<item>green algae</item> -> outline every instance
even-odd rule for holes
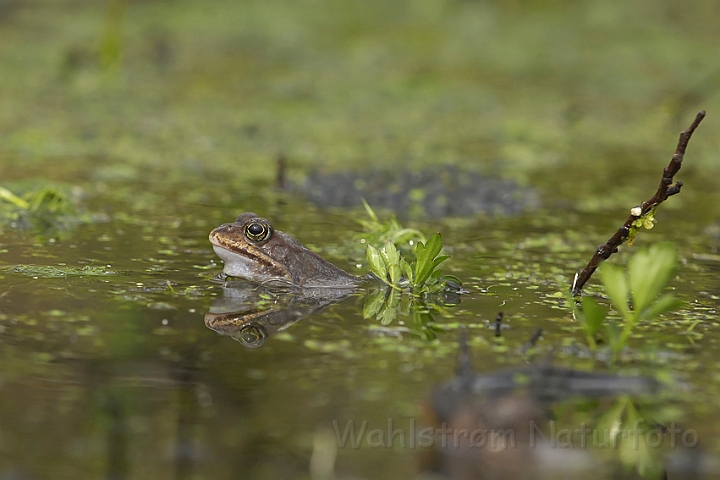
[[[19,274],[32,277],[37,279],[42,278],[90,277],[116,275],[117,272],[110,270],[106,267],[92,266],[88,265],[80,267],[59,266],[61,267],[37,265],[22,264],[20,265],[6,265],[0,266],[0,272]]]

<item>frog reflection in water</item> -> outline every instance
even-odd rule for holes
[[[269,286],[286,286],[308,288],[355,288],[362,279],[348,273],[326,261],[317,254],[306,248],[295,238],[273,228],[269,221],[250,212],[245,212],[240,215],[234,223],[221,225],[210,233],[209,238],[216,253],[224,262],[223,273],[227,276],[243,278],[252,282]]]
[[[234,281],[223,284],[222,295],[215,299],[205,317],[205,326],[221,334],[230,336],[246,347],[255,348],[263,345],[266,339],[310,315],[319,312],[351,295],[354,290],[346,288],[307,288],[279,294],[277,290],[247,283],[243,281]]]

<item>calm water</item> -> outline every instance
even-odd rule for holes
[[[565,209],[520,218],[480,219],[453,226],[451,221],[420,227],[442,231],[453,257],[448,267],[463,280],[469,292],[458,306],[433,314],[434,324],[446,332],[429,341],[408,316],[385,326],[361,314],[366,289],[322,311],[272,330],[261,347],[251,348],[205,327],[204,317],[211,307],[219,309],[232,293],[210,279],[222,270],[207,241],[207,232],[244,209],[267,213],[277,227],[292,233],[350,271],[359,271],[349,259],[358,251],[351,238],[359,227],[344,214],[304,208],[300,217],[292,197],[270,201],[248,198],[235,205],[206,205],[168,201],[160,214],[138,211],[131,216],[78,227],[68,240],[40,244],[27,235],[9,229],[0,239],[3,263],[82,267],[87,264],[107,268],[104,275],[37,279],[33,273],[4,273],[0,301],[3,407],[0,411],[3,478],[327,478],[331,471],[339,478],[413,478],[431,467],[427,457],[433,448],[410,447],[411,430],[427,424],[427,399],[435,385],[452,379],[457,357],[457,324],[469,325],[475,370],[488,373],[508,366],[537,364],[554,357],[554,364],[606,372],[608,367],[564,346],[582,345],[582,336],[556,293],[587,258],[612,221],[601,217],[589,233],[582,217]],[[698,237],[696,245],[660,226],[643,239],[677,238],[684,263],[673,286],[689,307],[655,325],[642,327],[632,345],[637,353],[619,368],[624,374],[667,374],[688,383],[660,395],[633,399],[635,407],[651,421],[672,422],[697,432],[700,442],[695,453],[712,457],[716,432],[714,370],[716,360],[714,322],[718,291],[716,262],[692,260],[694,251],[713,253],[710,238]],[[617,402],[553,404],[553,417],[572,427],[582,420],[597,427]],[[359,429],[368,422],[358,447],[338,448],[336,428],[343,433],[351,421]],[[405,448],[395,435],[394,448],[367,433],[380,428],[387,436],[388,422],[404,433]],[[498,311],[504,311],[507,328],[498,340],[489,327]],[[545,332],[535,348],[523,354],[520,349],[539,327]],[[671,212],[661,223],[687,227],[680,213]],[[601,451],[601,463],[621,461],[618,452]],[[598,460],[581,459],[583,475]],[[664,449],[652,469],[662,468]],[[697,320],[691,335],[685,331]]]
[[[583,1],[572,2],[424,0],[347,2],[343,0],[216,0],[25,2],[0,0],[0,185],[17,193],[46,180],[66,187],[82,212],[80,225],[48,235],[0,225],[0,480],[18,479],[431,478],[439,470],[454,478],[622,477],[687,478],[720,473],[718,309],[720,291],[718,154],[720,98],[717,94],[720,21],[716,1]],[[312,172],[456,166],[535,188],[544,209],[512,217],[413,218],[402,223],[430,234],[441,231],[450,259],[446,267],[469,291],[456,306],[436,309],[423,316],[400,315],[389,323],[362,316],[373,285],[310,315],[268,313],[262,342],[257,329],[220,334],[206,325],[208,312],[255,309],[241,300],[252,293],[227,289],[212,280],[222,267],[206,238],[212,228],[253,210],[347,271],[365,274],[359,223],[364,211],[323,209],[273,189],[277,156],[287,158],[287,181],[298,185]],[[686,187],[658,210],[658,226],[638,236],[638,247],[667,240],[676,242],[681,265],[670,286],[686,306],[654,323],[639,325],[623,360],[613,367],[588,355],[583,337],[560,296],[597,247],[622,224],[630,208],[651,196],[681,132],[702,107],[709,115],[695,134],[680,175]],[[493,453],[416,444],[423,426],[437,426],[439,411],[430,399],[440,384],[454,379],[460,325],[467,326],[475,371],[485,375],[513,367],[546,365],[658,378],[668,386],[650,394],[540,402],[531,396],[487,395],[449,409],[454,430],[510,426],[521,438],[532,420],[553,437],[529,451],[515,448]],[[564,449],[563,429],[625,430],[637,419],[679,428],[687,443],[673,447],[667,432],[657,449],[646,438],[636,447]],[[261,298],[265,309],[303,299]],[[505,316],[501,338],[490,328],[500,310]],[[540,328],[544,333],[533,348],[522,348]],[[631,253],[625,248],[611,261],[623,265]],[[341,437],[353,425],[358,446]],[[300,310],[318,310],[306,301]]]

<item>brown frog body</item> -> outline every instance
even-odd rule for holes
[[[258,284],[310,288],[354,288],[362,279],[350,274],[326,261],[319,255],[306,248],[294,237],[274,229],[268,220],[250,212],[245,212],[239,216],[235,222],[219,226],[210,233],[209,238],[216,253],[224,262],[223,273],[228,276],[239,277]]]

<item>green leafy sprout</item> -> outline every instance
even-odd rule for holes
[[[409,291],[415,295],[440,292],[444,290],[448,281],[453,281],[458,287],[462,284],[458,278],[450,275],[443,275],[439,266],[450,256],[440,255],[442,248],[442,237],[438,232],[428,240],[419,230],[403,227],[393,215],[387,222],[382,222],[363,198],[363,204],[370,220],[359,220],[365,231],[361,240],[366,243],[366,259],[373,274],[380,280],[393,289]]]
[[[657,206],[658,205],[655,205],[645,214],[638,217],[631,225],[629,229],[628,236],[628,246],[632,246],[635,238],[640,229],[644,228],[648,230],[654,228],[656,222],[655,215],[654,217]],[[636,207],[634,208],[640,210],[640,207]]]
[[[437,232],[426,242],[417,242],[415,251],[416,259],[411,263],[402,257],[393,243],[388,241],[380,250],[371,245],[367,246],[366,255],[371,271],[375,276],[391,288],[401,290],[408,290],[417,296],[429,293],[439,293],[445,289],[449,280],[459,285],[462,283],[456,277],[449,275],[443,275],[440,265],[450,257],[446,255],[440,255],[442,248],[442,236]]]
[[[363,198],[362,202],[369,219],[367,220],[362,219],[358,220],[364,231],[363,233],[356,235],[356,238],[367,245],[384,245],[391,241],[404,255],[412,255],[414,245],[418,242],[425,242],[426,238],[419,230],[411,228],[404,228],[398,221],[393,214],[388,221],[381,221],[367,202]]]
[[[449,289],[461,293],[461,282],[456,276],[445,275],[440,267],[450,256],[442,255],[442,236],[438,232],[427,240],[422,233],[415,229],[403,228],[394,216],[387,222],[381,222],[367,203],[362,201],[371,220],[360,222],[370,234],[362,236],[367,241],[366,259],[372,274],[388,287],[374,292],[368,296],[363,307],[364,318],[377,318],[385,327],[400,317],[412,316],[410,330],[414,336],[429,340],[434,339],[439,331],[434,325],[432,314],[448,303],[444,294]],[[373,243],[383,245],[377,248]]]
[[[6,188],[0,186],[0,201],[4,202],[13,206],[18,210],[34,214],[45,212],[56,214],[67,214],[75,212],[66,194],[61,192],[56,188],[46,186],[36,189],[30,191],[21,197],[15,194]]]
[[[624,321],[621,330],[612,322],[606,321],[607,311],[590,296],[583,297],[580,306],[573,300],[569,299],[570,306],[581,324],[591,349],[595,349],[597,336],[604,323],[606,330],[606,338],[615,358],[626,345],[636,325],[642,322],[655,320],[659,315],[678,309],[683,303],[671,294],[660,295],[676,272],[677,260],[675,246],[670,243],[659,243],[648,248],[640,250],[632,256],[628,262],[627,271],[615,265],[604,263],[598,269],[599,277],[612,304]]]

